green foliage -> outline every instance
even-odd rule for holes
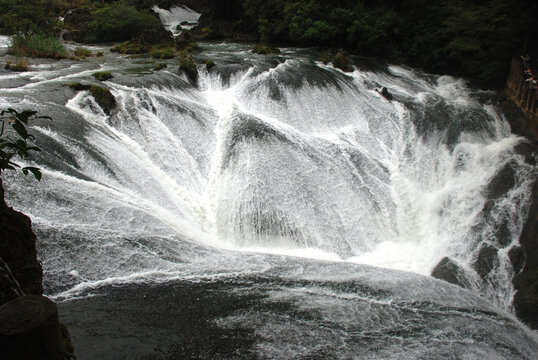
[[[205,66],[206,64],[206,69],[209,70],[216,66],[216,65],[213,60],[207,59],[205,59],[204,62]]]
[[[366,55],[372,55],[411,63],[434,71],[469,76],[488,81],[498,79],[502,82],[511,56],[522,45],[527,35],[535,33],[538,28],[536,17],[538,13],[538,3],[532,1],[500,0],[461,1],[443,0],[436,1],[412,0],[398,2],[359,0],[306,0],[294,1],[272,0],[243,0],[244,16],[243,22],[254,24],[257,28],[259,37],[263,42],[278,41],[309,45],[324,45],[343,48]]]
[[[6,62],[5,69],[18,72],[24,72],[29,71],[29,67],[25,59],[20,59],[14,64],[10,62],[11,61]]]
[[[167,68],[167,64],[161,63],[159,64],[156,66],[155,66],[153,70],[155,71],[159,71],[163,69]]]
[[[74,54],[78,57],[89,57],[93,56],[93,53],[89,49],[82,47],[78,47],[74,50]]]
[[[334,67],[342,70],[346,72],[350,72],[353,71],[353,67],[351,66],[350,62],[345,53],[342,49],[333,57],[332,62]]]
[[[67,51],[56,37],[50,36],[42,33],[40,34],[18,35],[13,37],[11,45],[8,50],[8,53],[20,57],[49,58],[59,59],[67,57]]]
[[[271,47],[266,45],[258,44],[256,44],[252,51],[257,54],[279,54],[280,52],[281,51],[277,48]]]
[[[156,31],[162,27],[160,20],[148,10],[138,10],[133,6],[120,1],[106,6],[93,12],[94,20],[89,23],[90,31],[88,41],[110,41],[110,42],[127,40],[145,31],[149,32]]]
[[[196,65],[194,61],[187,51],[183,50],[178,53],[178,58],[179,66],[180,70],[184,71],[185,73],[188,77],[193,83],[197,81],[198,75],[198,73]]]
[[[26,127],[29,121],[39,119],[51,119],[50,117],[44,116],[37,116],[37,112],[28,110],[18,112],[13,109],[10,108],[0,111],[0,173],[5,170],[15,170],[21,166],[12,161],[13,157],[18,156],[22,159],[28,158],[33,151],[40,151],[40,149],[33,144],[34,136],[28,133]],[[35,167],[23,167],[21,169],[25,175],[32,173],[38,181],[42,178],[41,170]]]
[[[51,0],[0,0],[0,34],[12,35],[20,32],[24,33],[31,32],[41,32],[52,33],[56,24],[54,12],[50,5]]]
[[[111,52],[116,52],[124,54],[142,54],[147,53],[150,49],[149,45],[141,43],[140,41],[135,40],[131,40],[118,44],[111,48]]]
[[[114,77],[113,76],[110,72],[103,71],[101,72],[97,72],[92,74],[92,76],[96,79],[100,81],[106,81]]]
[[[90,92],[96,101],[101,107],[107,115],[110,115],[110,111],[115,107],[116,103],[115,97],[111,93],[108,89],[101,87],[92,85],[88,88]]]
[[[151,51],[150,50],[150,54],[153,58],[160,59],[169,59],[175,57],[175,49],[171,48],[159,48]]]

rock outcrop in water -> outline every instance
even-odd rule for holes
[[[459,286],[465,288],[469,286],[469,285],[465,278],[464,274],[464,270],[456,263],[448,257],[444,257],[432,271],[431,276],[448,282]]]
[[[522,231],[520,238],[520,242],[524,250],[525,256],[525,265],[522,271],[516,275],[513,281],[515,287],[517,291],[513,302],[516,314],[520,319],[534,329],[538,329],[538,180],[533,187],[532,198],[532,202],[527,221]]]
[[[58,322],[58,314],[54,303],[42,295],[43,291],[42,279],[43,275],[42,267],[37,258],[36,243],[36,237],[31,227],[31,221],[29,217],[22,213],[16,211],[5,203],[1,177],[0,180],[0,256],[8,266],[13,276],[26,296],[21,297],[12,290],[13,285],[0,269],[0,316],[2,320],[0,330],[0,344],[2,359],[60,359],[67,358],[73,354],[73,349],[67,328]]]
[[[22,289],[27,294],[41,295],[43,293],[42,278],[42,269],[41,265],[37,259],[36,246],[36,237],[31,228],[31,220],[25,215],[7,206],[4,200],[4,192],[2,186],[2,179],[0,179],[0,257],[7,263]],[[0,272],[0,305],[5,303],[17,297],[11,289],[9,283]]]

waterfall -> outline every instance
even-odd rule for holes
[[[168,10],[159,8],[158,6],[155,6],[151,9],[157,14],[158,14],[166,30],[171,31],[175,37],[176,36],[179,35],[182,29],[191,29],[198,24],[198,19],[202,15],[187,7],[188,6],[173,6]]]
[[[36,67],[26,74],[1,74],[0,107],[35,108],[55,120],[30,126],[42,151],[34,161],[43,171],[43,180],[35,185],[30,179],[6,173],[6,196],[11,205],[31,216],[39,241],[39,251],[45,270],[46,293],[58,299],[71,299],[108,284],[166,281],[172,279],[218,279],[256,276],[289,281],[330,282],[338,289],[348,282],[366,282],[368,287],[384,289],[370,295],[380,307],[413,301],[410,296],[451,307],[461,300],[483,309],[475,295],[480,294],[501,311],[511,311],[513,267],[508,253],[516,247],[529,205],[531,184],[538,171],[517,150],[524,140],[512,134],[503,113],[491,104],[492,93],[472,88],[464,80],[448,76],[432,76],[400,65],[372,65],[361,61],[351,74],[317,62],[307,50],[290,49],[268,58],[251,53],[246,46],[231,44],[205,45],[204,53],[218,65],[209,71],[200,65],[198,86],[194,86],[172,64],[166,71],[152,72],[152,65],[120,56],[80,63],[65,61]],[[76,93],[62,84],[74,81],[90,82],[96,68],[114,72],[114,80],[105,82],[118,103],[109,117],[87,90]],[[461,267],[463,284],[475,294],[426,277],[444,257]],[[384,86],[395,98],[390,102],[377,92]],[[318,296],[339,296],[322,287]],[[294,298],[304,293],[300,288],[284,296]],[[365,288],[354,289],[352,299]]]

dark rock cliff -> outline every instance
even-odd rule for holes
[[[516,275],[513,281],[515,287],[517,291],[514,300],[514,306],[517,317],[534,329],[538,329],[538,181],[534,184],[532,196],[533,201],[529,211],[528,218],[520,237],[520,242],[524,251],[525,257],[525,265],[522,271]]]
[[[23,291],[27,294],[41,295],[43,293],[42,280],[42,269],[41,265],[37,259],[36,246],[35,248],[36,237],[31,228],[31,220],[25,215],[12,209],[6,205],[4,198],[4,191],[2,185],[2,180],[0,177],[0,255],[10,268],[14,276],[20,284]],[[5,303],[15,298],[16,296],[3,274],[0,274],[0,305]]]

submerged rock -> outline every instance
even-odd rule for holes
[[[436,266],[432,271],[431,276],[438,279],[443,280],[448,282],[459,286],[465,289],[469,285],[464,276],[464,271],[461,267],[448,257],[444,257]]]

